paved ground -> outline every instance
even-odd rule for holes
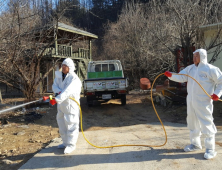
[[[207,160],[203,159],[204,149],[194,153],[187,153],[183,152],[183,147],[189,143],[189,133],[184,124],[172,123],[164,123],[168,137],[168,141],[166,145],[162,147],[144,147],[136,146],[99,149],[91,146],[85,141],[82,134],[80,133],[76,149],[71,155],[63,155],[63,149],[57,149],[57,145],[61,143],[61,139],[57,138],[44,149],[42,150],[19,169],[21,170],[34,169],[43,170],[62,169],[71,170],[75,169],[80,170],[99,170],[103,169],[110,170],[136,170],[134,169],[145,170],[149,169],[156,170],[167,170],[178,169],[182,170],[193,169],[199,170],[222,169],[222,144],[218,141],[222,141],[222,130],[218,128],[218,132],[216,136],[216,149],[218,153],[217,157],[211,160]],[[124,144],[160,145],[164,143],[165,139],[163,130],[160,123],[151,123],[147,124],[144,124],[110,128],[103,130],[85,131],[86,138],[92,143],[99,146],[104,146]],[[204,144],[203,139],[202,140],[202,144]],[[101,137],[100,134],[104,134]]]

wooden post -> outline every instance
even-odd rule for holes
[[[53,82],[55,78],[55,73],[56,69],[54,69],[52,70],[53,74]],[[53,67],[54,65],[54,59],[53,61]]]
[[[43,85],[42,81],[44,80],[42,80],[39,85],[39,88],[40,96],[42,96],[43,90]],[[40,73],[40,78],[42,78],[42,73]]]
[[[58,47],[57,40],[57,36],[58,26],[57,28],[58,24],[58,22],[54,28],[54,34],[55,48],[55,54],[58,55]]]
[[[77,61],[78,65],[78,77],[82,76],[80,74],[80,61]]]
[[[0,88],[0,103],[2,103],[2,99],[1,90]]]
[[[89,57],[90,61],[92,61],[91,50],[91,40],[89,40]]]

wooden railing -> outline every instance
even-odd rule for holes
[[[58,55],[62,56],[66,56],[71,57],[72,55],[72,46],[60,45],[58,45]]]
[[[73,57],[78,58],[90,59],[90,56],[89,49],[87,49],[79,48],[78,51],[74,52],[73,53]]]
[[[55,48],[53,47],[48,47],[50,48],[46,48],[43,55],[54,55],[55,53]]]
[[[78,48],[78,51],[72,52],[72,46],[62,45],[58,45],[57,51],[57,55],[60,56],[70,57],[77,58],[90,59],[90,53],[89,49]],[[56,55],[56,49],[54,47],[50,47],[45,49],[44,54],[46,56],[52,55]]]

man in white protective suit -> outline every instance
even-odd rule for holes
[[[215,134],[218,132],[213,121],[213,100],[217,101],[222,94],[222,73],[219,68],[207,63],[207,54],[206,50],[202,49],[197,49],[193,54],[193,60],[194,64],[191,65],[182,70],[179,74],[186,74],[196,79],[203,87],[210,96],[211,94],[211,98],[209,98],[197,83],[192,79],[186,76],[182,75],[175,75],[168,71],[164,73],[169,79],[178,82],[187,82],[187,93],[188,91],[187,100],[187,125],[190,132],[190,140],[191,144],[187,145],[184,149],[185,152],[189,152],[198,150],[202,149],[200,136],[203,134],[205,138],[205,146],[206,150],[204,156],[205,159],[211,159],[215,157],[217,153],[215,150]]]
[[[68,58],[66,58],[62,63],[62,72],[60,71],[56,71],[55,73],[55,77],[54,82],[52,86],[53,91],[56,95],[55,100],[57,103],[57,121],[59,128],[59,132],[61,136],[63,143],[57,147],[64,150],[64,154],[68,154],[75,150],[78,137],[79,133],[79,116],[80,112],[79,107],[76,102],[71,99],[70,98],[70,97],[75,98],[76,101],[80,103],[80,96],[82,84],[79,78],[74,71],[75,67],[72,59]]]

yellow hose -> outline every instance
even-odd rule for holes
[[[141,144],[133,145],[128,144],[122,145],[105,146],[97,146],[88,141],[88,140],[85,136],[83,129],[82,120],[82,113],[81,106],[79,104],[74,98],[70,97],[70,99],[74,100],[78,105],[80,110],[80,114],[81,128],[82,133],[84,138],[88,143],[94,147],[99,148],[110,148],[115,147],[132,146],[136,146],[153,147],[159,147],[164,146],[167,142],[167,134],[164,126],[157,112],[153,101],[152,92],[153,87],[157,78],[158,78],[165,73],[162,73],[160,74],[155,78],[151,87],[151,101],[155,112],[164,130],[165,136],[165,142],[161,145],[139,145]],[[176,74],[178,75],[182,75],[187,76],[191,78],[196,82],[198,83],[198,84],[207,95],[211,98],[211,97],[200,84],[197,80],[190,76],[185,74]],[[219,101],[222,101],[220,98]],[[173,73],[171,74],[175,74],[177,73]]]

